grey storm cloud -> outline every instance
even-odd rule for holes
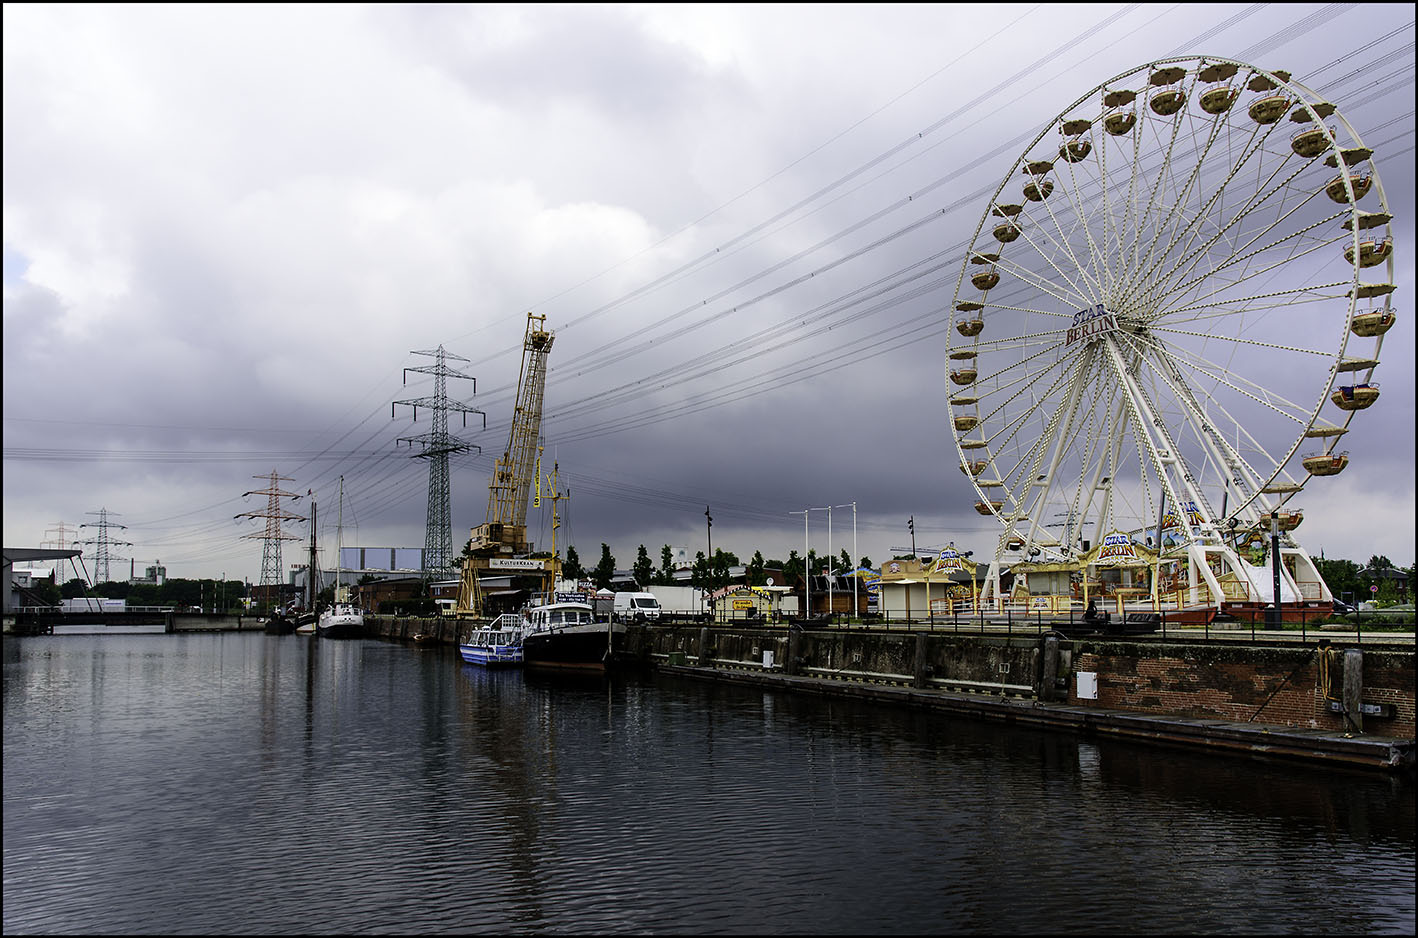
[[[414,352],[444,346],[477,383],[450,380],[448,393],[487,416],[450,420],[450,431],[476,447],[452,460],[454,546],[486,516],[488,475],[506,444],[528,311],[557,333],[545,393],[542,466],[569,490],[557,539],[593,563],[603,542],[628,567],[639,545],[706,548],[705,506],[712,506],[714,547],[781,558],[804,547],[803,510],[833,507],[831,545],[879,561],[916,541],[990,552],[1001,527],[975,512],[946,409],[950,305],[994,193],[1035,137],[1079,97],[1114,76],[1168,55],[1216,55],[1283,69],[1332,100],[1371,147],[1394,217],[1397,297],[1413,289],[1413,20],[1404,5],[1186,6],[822,6],[809,21],[786,5],[140,7],[8,5],[4,8],[4,543],[35,547],[104,508],[116,514],[137,564],[162,560],[172,576],[259,576],[259,528],[234,516],[265,507],[249,496],[274,470],[320,504],[321,542],[333,545],[335,490],[344,477],[347,545],[422,546],[429,470],[402,439],[427,431],[428,413],[392,404],[433,390],[403,370],[429,362]],[[1380,403],[1350,424],[1350,469],[1306,487],[1301,541],[1316,555],[1414,560],[1413,325],[1399,300],[1399,326],[1383,346]],[[1257,384],[1288,382],[1314,398],[1322,386],[1257,358],[1235,365]],[[819,554],[829,549],[826,511],[811,512],[807,540]],[[528,514],[538,544],[550,538],[548,513]]]

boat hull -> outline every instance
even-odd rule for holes
[[[624,627],[606,623],[594,623],[589,625],[550,629],[531,633],[523,638],[523,661],[528,668],[592,671],[604,671],[625,664],[626,640]]]
[[[319,620],[316,627],[319,636],[326,638],[356,638],[363,637],[364,631],[364,625],[363,616],[358,614],[336,613],[323,615]]]
[[[459,645],[460,655],[465,662],[484,667],[517,667],[523,665],[523,651],[520,645]]]

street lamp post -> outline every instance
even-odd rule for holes
[[[1278,629],[1282,627],[1281,600],[1281,566],[1279,546],[1279,534],[1278,511],[1271,511],[1271,544],[1273,587],[1273,603],[1270,624],[1272,628]]]

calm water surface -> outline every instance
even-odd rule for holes
[[[245,633],[4,639],[4,932],[176,934],[361,933],[873,933],[1414,933],[1414,788],[1398,780],[1220,759],[846,703],[661,677],[576,679],[475,670],[449,649]]]

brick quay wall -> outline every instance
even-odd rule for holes
[[[1412,646],[1366,640],[1361,644],[1320,639],[1303,644],[1097,636],[1068,640],[1055,633],[1015,635],[894,631],[839,628],[812,630],[731,626],[650,626],[628,626],[631,647],[650,665],[682,665],[1035,700],[1110,711],[1340,732],[1359,731],[1410,740],[1415,736],[1415,654]],[[457,619],[367,618],[377,635],[397,639],[429,638],[444,643],[457,643]]]

